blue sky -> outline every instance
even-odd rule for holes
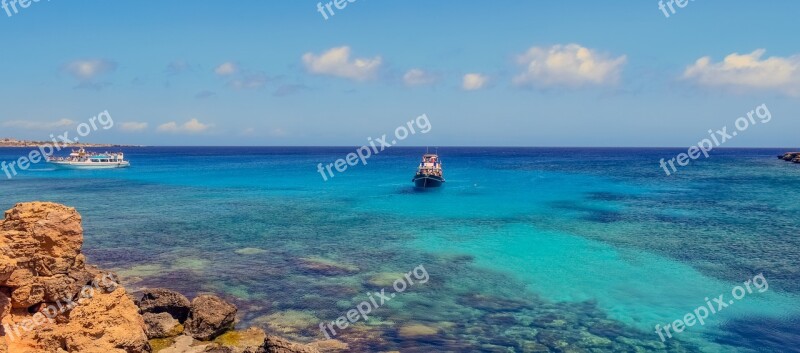
[[[748,128],[725,146],[797,146],[800,123],[800,47],[798,43],[800,3],[793,1],[691,1],[668,18],[659,10],[657,0],[617,1],[395,1],[355,0],[326,21],[317,9],[317,1],[84,1],[40,0],[10,17],[0,8],[0,98],[0,136],[40,139],[69,130],[107,109],[115,121],[114,129],[94,131],[85,141],[161,145],[363,145],[368,137],[388,133],[422,113],[427,114],[433,127],[428,134],[409,137],[403,145],[586,146],[689,146],[708,136],[706,131],[728,125],[760,104],[767,104],[774,120]]]

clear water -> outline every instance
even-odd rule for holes
[[[131,288],[167,286],[190,295],[207,291],[222,294],[239,304],[243,326],[254,325],[301,340],[323,338],[317,325],[337,319],[388,282],[423,264],[431,280],[414,286],[374,312],[368,322],[341,331],[336,338],[348,343],[353,351],[452,352],[792,352],[799,347],[800,231],[800,166],[774,158],[784,150],[752,149],[716,150],[708,160],[696,161],[667,178],[657,163],[682,151],[667,149],[441,148],[447,186],[423,193],[412,189],[411,177],[424,148],[393,148],[324,182],[315,166],[344,157],[355,148],[123,148],[133,167],[122,170],[60,171],[41,164],[10,180],[0,180],[0,206],[6,209],[18,201],[51,200],[76,207],[84,217],[87,255],[92,263],[120,271]],[[762,272],[770,287],[763,294],[756,291],[708,319],[705,326],[693,326],[662,344],[653,326],[669,324],[722,293],[729,300],[731,289]],[[335,263],[341,271],[318,271],[305,266],[309,258]],[[9,161],[27,152],[23,149],[0,149],[0,160]],[[411,335],[416,324],[436,329],[436,335]]]

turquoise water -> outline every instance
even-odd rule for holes
[[[800,222],[798,218],[800,166],[775,159],[782,150],[716,150],[711,159],[694,162],[669,178],[664,175],[657,162],[681,152],[669,149],[441,148],[447,182],[443,189],[423,192],[412,189],[410,180],[423,148],[394,148],[324,182],[315,167],[344,157],[354,148],[150,148],[124,149],[134,167],[124,170],[58,171],[41,164],[11,180],[0,181],[1,207],[8,208],[20,201],[47,200],[75,206],[83,215],[87,241],[84,248],[91,262],[119,271],[132,289],[150,286],[172,287],[191,295],[205,291],[218,292],[239,304],[243,326],[254,325],[301,340],[320,339],[319,323],[335,320],[376,291],[423,264],[431,280],[413,286],[373,312],[369,322],[345,329],[337,336],[355,351],[450,352],[626,352],[649,351],[690,352],[761,352],[792,351],[800,342],[795,326],[800,308]],[[654,329],[681,318],[721,294],[730,299],[732,289],[762,272],[769,286],[763,294],[756,291],[662,344]],[[22,149],[0,149],[0,160],[9,161],[26,152]]]

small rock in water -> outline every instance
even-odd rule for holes
[[[316,342],[309,344],[309,346],[314,347],[326,352],[337,351],[346,351],[349,349],[349,345],[341,341],[334,339],[325,340]]]
[[[304,345],[290,342],[290,341],[277,337],[268,335],[264,341],[263,352],[268,353],[321,353],[318,349],[309,345]]]
[[[305,258],[298,259],[300,267],[301,267],[309,271],[329,276],[350,275],[359,272],[359,268],[353,265],[345,264],[341,264],[331,260],[318,257],[309,257]]]
[[[399,331],[399,335],[404,338],[411,338],[425,336],[429,336],[436,335],[439,330],[435,327],[430,326],[421,324],[414,324],[401,327]]]
[[[187,319],[189,312],[191,308],[191,304],[187,298],[180,293],[171,290],[158,288],[156,289],[149,289],[142,291],[141,298],[138,302],[139,307],[143,313],[167,313],[182,323]]]
[[[205,341],[212,340],[226,331],[233,329],[237,310],[236,306],[223,300],[216,296],[212,295],[200,295],[192,301],[191,309],[187,320],[185,324],[185,329],[188,334],[199,340]]]
[[[259,348],[263,345],[267,336],[264,331],[258,328],[251,328],[241,331],[229,331],[218,337],[213,341],[225,348],[229,348],[231,352],[237,353],[252,352],[257,352]]]
[[[395,281],[399,279],[403,279],[404,273],[383,272],[373,275],[368,281],[370,285],[377,287],[388,287],[392,286]]]
[[[267,326],[271,331],[287,334],[297,333],[305,329],[317,326],[321,320],[309,312],[293,310],[288,310],[259,317],[252,321],[255,323]]]
[[[145,331],[149,339],[174,337],[182,333],[184,329],[182,325],[168,313],[145,313],[142,315],[145,322],[146,327]]]
[[[256,248],[244,248],[236,250],[235,249],[235,253],[241,255],[257,255],[267,253],[267,250]]]

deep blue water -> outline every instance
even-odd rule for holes
[[[237,302],[242,313],[240,326],[255,325],[299,339],[322,339],[318,324],[336,319],[392,280],[422,264],[431,277],[427,283],[415,285],[373,312],[369,321],[341,331],[336,338],[348,343],[353,351],[451,352],[666,352],[797,352],[800,284],[800,166],[774,158],[788,149],[728,149],[712,151],[711,158],[695,161],[668,178],[658,164],[686,150],[675,149],[493,148],[439,148],[448,181],[443,189],[421,192],[412,188],[411,178],[424,148],[391,148],[325,182],[317,171],[317,163],[328,164],[353,152],[354,148],[143,147],[123,149],[133,166],[126,170],[60,171],[41,164],[10,180],[0,180],[0,206],[7,209],[17,202],[39,200],[60,202],[77,208],[83,214],[86,239],[84,249],[90,262],[120,271],[131,289],[153,286],[171,287],[191,295],[205,291],[217,292]],[[731,289],[762,273],[769,286],[765,292],[754,291],[732,305],[662,344],[653,327],[678,320],[721,293],[730,299]],[[0,160],[12,161],[29,149],[0,149]],[[417,334],[420,325],[437,330],[435,335]],[[326,269],[312,268],[308,264],[337,264]]]

